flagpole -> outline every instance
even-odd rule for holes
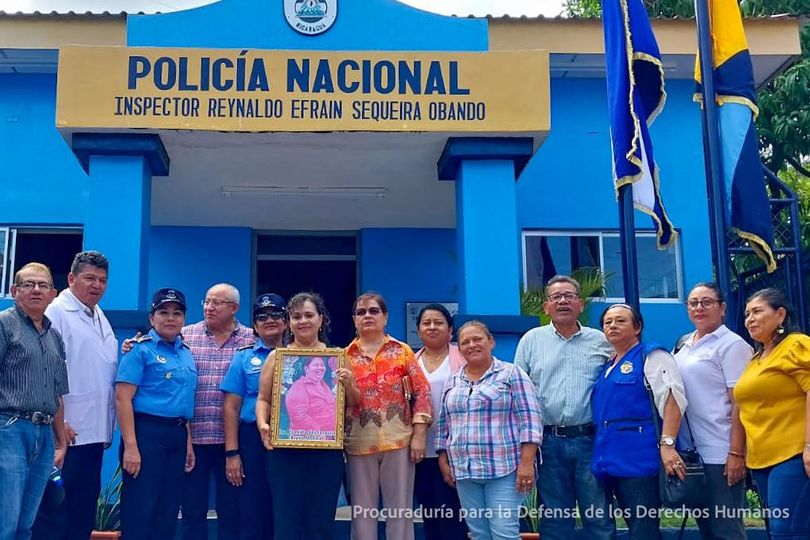
[[[620,247],[622,263],[624,297],[627,304],[640,311],[637,258],[634,216],[634,209],[632,184],[628,183],[619,188]]]
[[[736,313],[732,295],[730,263],[728,248],[725,208],[726,208],[725,191],[721,159],[720,137],[718,115],[718,107],[715,100],[714,66],[708,0],[695,0],[695,7],[698,36],[698,43],[703,105],[702,110],[704,142],[704,157],[707,180],[707,190],[709,202],[710,232],[712,251],[712,257],[716,281],[727,303],[730,316],[725,320],[732,331],[736,331]]]

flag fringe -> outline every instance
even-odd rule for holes
[[[776,260],[772,250],[768,244],[758,235],[733,227],[729,229],[735,234],[747,241],[755,253],[766,265],[766,269],[769,274],[775,271],[777,266]]]

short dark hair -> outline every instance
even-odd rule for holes
[[[777,332],[773,337],[773,343],[775,347],[778,344],[791,333],[802,332],[796,320],[796,315],[794,310],[786,296],[781,290],[774,288],[765,288],[754,293],[747,298],[746,304],[756,299],[763,299],[772,309],[777,310],[783,307],[787,313],[782,325],[785,331],[781,334]],[[757,341],[757,352],[762,352],[762,346]]]
[[[357,297],[354,302],[352,306],[352,315],[354,316],[357,306],[361,301],[366,300],[373,300],[377,302],[383,314],[388,314],[387,306],[383,297],[381,294],[374,291],[367,291]]]
[[[300,292],[291,297],[287,304],[287,321],[291,318],[294,309],[300,306],[307,301],[312,302],[315,307],[317,313],[323,317],[321,327],[318,333],[318,339],[328,345],[330,344],[329,335],[331,328],[331,320],[322,297],[317,293],[310,291]],[[290,324],[288,325],[285,332],[287,339],[285,340],[291,344],[294,338]]]
[[[97,251],[84,251],[76,254],[71,265],[70,272],[75,275],[79,273],[84,265],[88,265],[109,272],[109,259],[101,253]]]
[[[644,323],[643,318],[639,310],[629,304],[621,303],[617,303],[609,306],[603,311],[600,317],[600,327],[604,327],[604,321],[607,313],[610,309],[618,307],[624,308],[630,311],[632,316],[632,320],[634,327],[640,330],[638,336],[640,340],[643,331]]]
[[[581,297],[581,286],[577,280],[569,276],[565,275],[556,275],[547,282],[545,289],[547,295],[550,287],[551,286],[558,283],[566,283],[571,284],[576,289],[577,295]]]
[[[432,303],[423,307],[419,312],[417,318],[417,326],[421,325],[421,322],[426,311],[430,310],[439,312],[443,317],[446,321],[448,327],[453,328],[453,320],[452,316],[445,306],[441,304],[436,303]]]
[[[698,282],[689,290],[690,294],[695,289],[700,287],[707,288],[713,291],[717,295],[717,299],[721,304],[725,303],[724,296],[720,288],[716,283],[712,282]]]

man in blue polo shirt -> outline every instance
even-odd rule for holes
[[[66,439],[63,415],[62,396],[68,393],[68,382],[63,342],[44,312],[55,296],[51,271],[41,263],[28,263],[16,273],[11,290],[15,305],[0,313],[0,540],[27,539],[53,465],[61,466],[65,456]]]

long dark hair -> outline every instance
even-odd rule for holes
[[[785,309],[786,316],[782,324],[783,332],[775,332],[773,338],[773,345],[776,346],[786,337],[790,334],[796,332],[801,332],[801,329],[796,321],[795,311],[788,301],[785,295],[781,290],[774,288],[766,288],[752,294],[746,301],[747,304],[756,299],[760,299],[766,302],[772,309],[777,310],[781,308]],[[755,350],[757,354],[761,353],[764,347],[761,343],[755,341]]]
[[[318,339],[328,346],[330,345],[329,336],[331,328],[331,320],[322,297],[317,293],[310,291],[305,292],[300,292],[296,294],[288,301],[287,308],[287,316],[291,321],[293,311],[307,301],[312,302],[315,307],[317,313],[322,316],[322,323],[318,333]],[[291,343],[295,340],[289,323],[285,334],[287,343]]]

